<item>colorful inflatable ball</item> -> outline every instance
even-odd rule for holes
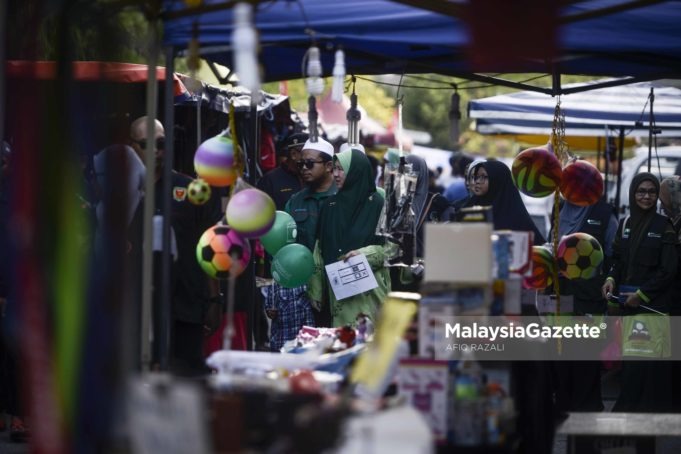
[[[543,246],[533,246],[531,259],[532,261],[532,275],[524,278],[523,282],[524,288],[543,289],[551,285],[553,281],[553,276],[555,265],[553,254],[549,249]]]
[[[276,207],[271,197],[264,192],[254,188],[250,188],[238,192],[232,195],[226,209],[226,220],[228,225],[242,236],[248,238],[254,238],[259,237],[267,233],[275,222],[275,217]]]
[[[197,175],[211,185],[218,187],[224,187],[232,185],[237,178],[238,172],[235,163],[235,155],[234,144],[230,138],[221,135],[209,139],[202,143],[198,148],[194,157],[194,167]]]
[[[314,271],[314,262],[312,252],[305,246],[294,242],[283,247],[277,252],[272,261],[271,272],[273,279],[283,287],[288,288],[298,287],[307,283]]]
[[[225,279],[230,276],[230,272],[234,271],[237,276],[243,272],[248,265],[251,255],[251,250],[248,242],[227,226],[221,225],[216,225],[206,230],[200,238],[196,248],[196,258],[201,268],[210,276],[217,279]]]
[[[577,160],[566,166],[563,170],[563,176],[560,186],[560,191],[564,198],[574,204],[580,206],[587,206],[595,204],[603,195],[604,185],[603,177],[596,167],[587,161]]]
[[[560,163],[555,155],[546,147],[539,147],[525,150],[517,155],[512,164],[512,172],[513,180],[517,188],[523,193],[529,196],[538,198],[547,196],[554,192],[558,187],[561,181],[562,171]]]
[[[282,211],[276,211],[274,223],[269,231],[260,238],[263,246],[268,253],[273,256],[283,247],[288,244],[295,243],[297,235],[297,226],[295,221],[289,213]]]
[[[187,198],[189,202],[195,205],[202,205],[206,203],[210,199],[211,195],[211,188],[209,184],[201,178],[197,178],[191,182],[188,186]]]
[[[577,232],[572,234],[564,236],[559,243],[557,254],[557,261],[560,274],[569,279],[589,279],[596,276],[603,261],[604,255],[603,250],[599,242],[592,236],[582,232]]]

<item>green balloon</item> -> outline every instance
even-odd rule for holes
[[[273,259],[271,267],[271,272],[273,279],[283,287],[288,288],[298,287],[306,283],[312,275],[314,271],[314,261],[312,253],[308,248],[303,245],[296,243],[286,245],[279,250]]]
[[[273,256],[283,247],[288,244],[295,243],[297,235],[297,226],[291,215],[283,211],[276,211],[274,224],[268,232],[260,238],[264,248],[269,254]]]

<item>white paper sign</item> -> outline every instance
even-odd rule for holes
[[[338,261],[325,266],[326,272],[335,296],[338,301],[376,288],[378,284],[364,253],[349,258],[347,261]]]

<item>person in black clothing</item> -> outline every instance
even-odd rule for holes
[[[21,363],[19,353],[20,348],[16,336],[10,336],[9,323],[10,315],[5,316],[11,311],[16,319],[17,313],[17,306],[9,307],[13,302],[10,298],[12,282],[9,255],[10,244],[9,229],[10,210],[9,181],[11,166],[11,148],[7,142],[2,141],[0,151],[0,258],[0,313],[0,430],[7,429],[4,412],[9,416],[9,424],[10,440],[23,443],[28,437],[28,431],[23,417],[22,398]]]
[[[543,244],[545,240],[528,213],[517,189],[513,182],[510,169],[503,163],[499,161],[484,161],[473,165],[469,174],[472,197],[465,203],[464,207],[481,206],[492,206],[494,230],[532,231],[534,235],[534,244]]]
[[[612,245],[618,224],[612,206],[600,199],[596,204],[584,207],[575,205],[568,201],[563,201],[560,212],[559,237],[579,232],[593,236],[603,248],[605,259],[597,275],[590,279],[571,280],[560,278],[560,295],[572,295],[574,307],[572,315],[590,320],[594,323],[600,323],[600,316],[606,313],[606,302],[601,293],[601,287],[606,271],[610,269],[610,262],[612,255]],[[555,367],[556,405],[559,411],[603,411],[601,391],[601,363],[597,361],[557,361]],[[593,341],[580,342],[574,338],[564,343],[564,350],[578,356],[581,348],[594,348]]]
[[[204,363],[202,347],[204,336],[209,334],[219,326],[221,315],[221,303],[219,298],[217,282],[209,279],[199,266],[195,254],[196,245],[204,231],[218,222],[222,215],[220,200],[215,190],[210,200],[206,204],[199,206],[191,204],[187,199],[187,187],[193,179],[174,171],[171,175],[172,181],[171,229],[176,243],[177,256],[172,268],[171,292],[172,314],[170,365],[171,371],[181,375],[196,375],[207,371]],[[163,159],[164,131],[162,124],[156,119],[155,137],[152,142],[146,138],[146,117],[141,117],[133,122],[130,129],[131,146],[144,163],[144,154],[153,149],[157,158],[153,173],[147,170],[147,177],[155,177],[155,206],[158,215],[163,202],[163,168],[165,164]]]
[[[303,187],[302,180],[298,166],[298,161],[302,158],[301,154],[303,146],[310,136],[304,133],[297,133],[288,137],[284,144],[279,150],[279,154],[282,159],[280,165],[263,176],[257,183],[257,188],[268,194],[273,199],[277,210],[284,211],[286,204],[292,195],[300,191]]]
[[[629,189],[631,215],[620,222],[613,246],[613,264],[602,289],[603,296],[607,298],[614,293],[619,293],[623,299],[627,293],[624,309],[629,318],[623,321],[623,356],[634,356],[627,349],[626,340],[631,337],[626,327],[636,316],[653,313],[639,306],[644,305],[663,313],[668,313],[673,299],[673,282],[677,272],[678,263],[676,234],[669,219],[655,211],[660,187],[658,179],[652,174],[645,172],[635,176]],[[662,361],[629,361],[623,361],[621,380],[621,392],[612,411],[635,412],[662,412],[671,410],[671,363]],[[651,327],[650,336],[668,336],[663,326],[656,330]],[[663,349],[659,357],[665,357]]]
[[[679,265],[677,269],[677,275],[675,279],[673,293],[674,297],[670,309],[670,315],[675,316],[681,316],[681,176],[678,175],[681,170],[681,162],[677,168],[677,174],[662,180],[660,191],[660,200],[663,211],[671,221],[677,234],[677,254],[679,258]],[[681,381],[681,361],[676,360],[672,364],[672,382],[677,384],[673,389],[672,399],[673,411],[677,413],[681,412],[681,389],[678,385]],[[673,330],[671,336],[672,344],[672,348],[679,348],[681,345],[681,332]],[[678,357],[679,351],[673,351],[674,355]]]

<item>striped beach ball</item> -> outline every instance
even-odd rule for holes
[[[524,282],[523,283],[526,288],[539,289],[543,289],[552,284],[555,264],[552,252],[547,248],[543,246],[533,246],[532,251],[532,275],[524,278]]]
[[[554,154],[545,147],[538,147],[525,150],[517,155],[512,164],[512,170],[513,180],[517,188],[523,193],[529,196],[538,198],[548,196],[556,190],[561,181],[562,171],[560,163]]]

